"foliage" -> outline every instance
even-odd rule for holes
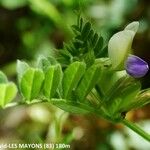
[[[7,104],[14,99],[17,93],[17,89],[16,85],[12,82],[8,82],[7,78],[1,71],[0,74],[0,92],[1,90],[0,95],[0,106],[3,107]]]
[[[104,46],[104,42],[103,38],[94,31],[90,22],[89,21],[84,23],[83,18],[80,17],[80,15],[78,16],[77,25],[72,25],[72,29],[74,33],[74,37],[68,44],[64,43],[64,47],[62,51],[61,49],[59,53],[58,60],[59,62],[66,66],[74,61],[83,61],[89,66],[93,64],[95,59],[95,58],[106,57],[107,55],[107,48],[108,47]]]
[[[148,94],[149,90],[141,91],[141,83],[127,74],[126,72],[123,73],[123,77],[117,76],[113,76],[117,71],[112,68],[112,63],[111,59],[107,55],[107,43],[105,47],[104,45],[103,38],[96,33],[92,28],[91,23],[89,22],[84,23],[84,19],[79,16],[78,18],[77,25],[72,26],[74,33],[74,38],[68,44],[64,43],[64,47],[56,54],[56,58],[50,57],[42,57],[37,60],[37,65],[33,67],[29,66],[27,63],[20,61],[17,62],[17,69],[18,83],[19,91],[22,96],[23,103],[27,104],[34,103],[35,100],[39,100],[39,102],[47,102],[51,103],[64,110],[68,112],[82,114],[92,113],[101,116],[106,119],[115,123],[124,121],[125,115],[127,112],[133,109],[142,107],[150,102],[150,95]],[[7,79],[3,73],[1,73],[1,80],[0,87],[1,91],[0,100],[1,107],[7,107],[9,102],[15,97],[17,90],[15,84],[7,82]],[[109,72],[109,77],[112,84],[110,84],[105,77]],[[104,84],[110,88],[103,89]],[[141,133],[141,131],[135,129],[136,132]],[[150,137],[145,136],[148,141]]]
[[[105,72],[109,72],[110,78],[116,72],[111,69],[111,64],[109,58],[104,59],[103,50],[103,38],[93,31],[90,22],[83,24],[83,19],[79,17],[77,25],[72,26],[74,30],[75,36],[72,41],[67,44],[64,44],[64,49],[60,51],[60,56],[69,61],[68,57],[72,58],[73,62],[70,62],[64,70],[54,58],[49,58],[41,57],[35,67],[30,67],[27,63],[19,61],[17,63],[17,67],[19,90],[25,102],[29,103],[36,99],[46,100],[69,112],[80,113],[84,110],[90,113],[96,111],[101,112],[101,115],[106,118],[110,118],[111,121],[118,121],[124,118],[123,114],[130,110],[134,108],[138,108],[148,103],[147,98],[149,101],[149,95],[142,93],[145,97],[143,101],[139,100],[141,96],[140,92],[141,86],[140,82],[129,76],[125,72],[123,77],[116,77],[115,81],[110,86],[109,84],[102,74]],[[6,100],[1,100],[7,102],[0,104],[3,106],[13,98],[16,92],[15,85],[9,84],[4,87],[4,83],[2,82],[0,87],[3,89],[7,88],[5,95]],[[109,85],[109,90],[106,91],[101,87],[102,81]],[[2,81],[6,80],[4,75],[1,73]],[[9,93],[10,87],[13,92]],[[88,62],[87,59],[87,54],[88,56]],[[98,89],[95,87],[99,87]],[[118,90],[120,91],[118,94]]]

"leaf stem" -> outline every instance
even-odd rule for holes
[[[129,121],[125,119],[123,119],[119,122],[123,124],[132,130],[139,135],[145,139],[150,142],[150,134],[147,133],[137,125],[136,124]],[[104,111],[92,110],[88,110],[91,112],[97,115],[98,116],[102,117],[107,120],[109,120],[113,122],[114,121],[110,119],[112,118],[110,118],[104,113],[102,112]],[[26,104],[28,103],[22,103],[24,102],[20,103],[14,102],[15,103],[10,103],[5,106],[5,108],[13,107],[16,106]],[[44,102],[48,102],[44,100],[35,100],[30,103],[31,104]]]
[[[125,119],[124,118],[121,122],[126,126],[135,132],[142,137],[148,141],[150,141],[150,134],[147,133],[137,125],[136,124],[129,121]]]
[[[24,105],[34,104],[47,102],[49,101],[45,100],[41,100],[35,99],[30,102],[25,101],[21,102],[13,102],[9,103],[6,105],[5,105],[4,109],[17,106]]]

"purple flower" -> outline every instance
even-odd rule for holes
[[[140,78],[144,76],[145,76],[149,69],[148,63],[146,62],[142,59],[136,56],[132,55],[130,55],[127,59],[126,63],[125,64],[125,68],[127,73],[130,75],[135,78]]]

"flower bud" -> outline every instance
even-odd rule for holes
[[[131,48],[134,36],[137,30],[138,30],[139,24],[138,22],[134,22],[130,24],[124,29],[124,30],[117,33],[113,35],[109,41],[108,46],[108,54],[112,64],[112,69],[115,70],[123,70],[124,68],[124,62],[126,59],[131,50]]]
[[[145,76],[149,69],[149,67],[147,63],[148,62],[146,62],[142,59],[136,56],[132,55],[130,55],[127,59],[127,61],[125,63],[125,68],[127,73],[131,76],[135,78],[140,78],[144,76]]]

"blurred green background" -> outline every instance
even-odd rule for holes
[[[150,64],[150,1],[146,0],[0,0],[0,69],[6,73],[10,79],[16,80],[16,59],[22,59],[32,63],[40,54],[48,56],[54,55],[56,49],[61,49],[63,46],[63,42],[69,41],[72,37],[71,25],[76,23],[77,13],[78,11],[85,19],[90,20],[97,31],[100,34],[104,37],[106,43],[113,34],[124,28],[129,23],[136,20],[140,22],[140,28],[134,40],[133,47],[135,54],[143,58]],[[81,116],[65,113],[62,111],[49,104],[37,104],[30,106],[20,106],[4,110],[0,109],[0,143],[20,142],[25,143],[49,143],[53,142],[64,143],[69,143],[72,150],[150,150],[150,144],[134,133],[120,125],[113,125],[104,120],[93,116]],[[150,106],[147,106],[142,109],[130,112],[127,117],[132,120],[136,121],[148,131],[150,132]],[[143,79],[143,87],[150,87],[150,73]]]

